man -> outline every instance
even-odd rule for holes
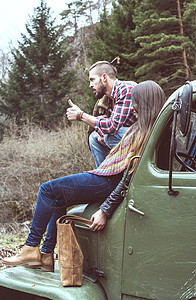
[[[82,121],[95,129],[91,134],[89,138],[89,143],[91,151],[95,161],[96,167],[98,167],[112,148],[120,141],[128,129],[137,119],[134,113],[131,98],[131,89],[137,84],[132,81],[120,81],[116,78],[117,72],[116,68],[110,63],[106,61],[98,61],[90,67],[89,72],[90,87],[95,95],[97,99],[101,99],[105,94],[108,98],[108,103],[110,115],[109,117],[105,115],[94,117],[80,110],[78,106],[73,104],[71,100],[69,100],[70,108],[67,109],[67,116],[70,121],[74,121],[77,120]]]

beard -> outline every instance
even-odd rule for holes
[[[96,97],[97,99],[101,99],[105,94],[106,92],[106,88],[103,84],[100,78],[100,82],[99,91],[97,91]]]

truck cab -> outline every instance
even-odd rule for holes
[[[1,299],[8,299],[12,297],[16,299],[71,299],[100,300],[104,299],[115,300],[151,299],[155,300],[175,300],[196,299],[196,235],[195,230],[196,220],[195,216],[196,208],[196,80],[187,83],[172,94],[165,104],[157,118],[142,153],[140,157],[133,157],[130,166],[134,159],[138,160],[137,166],[132,176],[123,201],[114,212],[112,218],[108,220],[106,227],[101,231],[93,231],[84,225],[76,224],[78,237],[84,255],[83,276],[83,283],[81,287],[62,287],[57,262],[54,273],[45,273],[38,270],[28,269],[22,266],[5,269],[0,271],[0,293]],[[89,219],[99,207],[99,203],[88,205],[80,205],[71,209],[68,213],[81,216]]]

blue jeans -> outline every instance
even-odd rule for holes
[[[130,127],[122,127],[114,134],[105,134],[104,136],[104,140],[106,145],[101,144],[98,140],[98,133],[95,131],[92,132],[89,137],[89,144],[95,163],[97,168],[100,164],[101,164],[111,149],[120,142],[122,138],[127,131]]]
[[[26,245],[31,246],[38,246],[47,228],[47,233],[41,251],[47,253],[53,252],[56,244],[56,238],[57,232],[56,223],[57,219],[66,213],[66,208],[73,205],[90,203],[103,202],[115,188],[121,179],[122,178],[122,174],[115,175],[110,177],[100,176],[88,173],[82,173],[59,178],[42,184],[38,192],[37,203],[29,235],[26,241]]]

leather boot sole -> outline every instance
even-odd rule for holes
[[[25,265],[25,267],[33,269],[39,269],[45,272],[54,272],[54,268],[53,267],[49,267],[40,265]]]
[[[26,261],[20,262],[16,263],[18,262],[13,263],[9,262],[2,262],[6,265],[11,266],[20,266],[18,265],[27,266],[33,266],[31,267],[36,266],[41,266],[42,262],[41,264],[41,260],[37,260],[33,261]]]
[[[54,269],[51,267],[43,266],[42,265],[40,269],[45,272],[54,272]]]
[[[54,268],[50,266],[36,265],[25,265],[26,268],[33,269],[38,269],[43,271],[44,272],[54,272]]]

